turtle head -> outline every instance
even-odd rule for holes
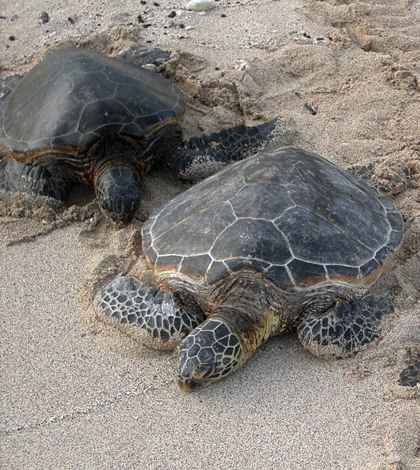
[[[238,368],[243,363],[243,352],[240,340],[238,336],[232,332],[226,323],[217,319],[210,319],[198,326],[189,336],[187,336],[180,344],[178,350],[177,382],[180,388],[186,391],[191,391],[219,380],[225,377]]]
[[[125,224],[131,221],[140,202],[140,188],[139,179],[137,175],[127,168],[114,168],[103,173],[99,176],[96,182],[96,193],[100,201],[101,206],[106,216],[110,218],[119,224]]]

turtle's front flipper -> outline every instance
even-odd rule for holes
[[[46,168],[38,166],[33,166],[19,162],[15,160],[2,160],[0,163],[0,189],[13,192],[17,191],[34,194],[34,193],[59,199],[63,199],[68,193],[71,184],[70,179],[65,170],[58,170],[57,173],[51,174]]]
[[[328,358],[341,358],[355,354],[365,345],[379,337],[381,332],[381,324],[384,316],[393,312],[393,308],[388,298],[375,296],[366,296],[366,297],[354,300],[339,302],[322,314],[310,313],[303,318],[298,326],[298,336],[304,346],[317,356]]]
[[[175,348],[183,338],[189,334],[204,319],[198,307],[191,306],[187,308],[176,293],[159,291],[150,287],[145,284],[134,279],[118,276],[102,289],[98,302],[100,308],[106,317],[118,320],[118,324],[122,325],[126,333],[131,333],[140,339],[143,344],[154,349],[171,350]],[[128,324],[129,328],[123,326]],[[135,327],[135,330],[130,327]]]
[[[204,134],[200,137],[194,137],[189,140],[184,142],[183,147],[171,154],[167,154],[163,156],[164,161],[174,172],[178,174],[181,178],[194,181],[204,178],[219,171],[222,167],[230,163],[241,160],[257,152],[258,149],[271,138],[276,125],[276,118],[270,121],[256,126],[249,127],[244,125],[240,125],[225,129],[216,133],[212,133],[208,135]]]
[[[420,384],[420,361],[415,362],[417,363],[412,364],[406,368],[400,373],[400,377],[398,383],[403,386],[409,386],[413,387]]]

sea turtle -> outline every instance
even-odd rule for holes
[[[389,198],[380,195],[366,184],[318,155],[295,147],[285,147],[275,150],[262,152],[230,166],[179,195],[155,211],[142,227],[143,250],[162,288],[157,290],[133,278],[119,275],[101,288],[95,301],[102,319],[132,330],[136,328],[145,344],[155,348],[174,348],[179,342],[177,374],[179,387],[190,390],[225,377],[245,362],[256,349],[270,337],[295,326],[302,344],[320,357],[344,357],[355,353],[380,335],[382,317],[394,311],[389,298],[366,294],[402,243],[403,222]]]
[[[92,51],[71,48],[56,50],[32,69],[10,92],[5,94],[0,104],[0,141],[9,155],[0,162],[0,189],[36,193],[62,199],[68,192],[73,180],[92,183],[105,214],[118,222],[127,222],[132,218],[140,200],[140,177],[159,157],[177,173],[187,178],[194,163],[206,161],[213,163],[204,167],[210,172],[216,161],[225,164],[243,157],[246,147],[255,150],[271,133],[275,126],[275,120],[253,127],[241,125],[183,142],[181,124],[186,108],[185,96],[177,87],[162,76],[141,67],[134,66]]]

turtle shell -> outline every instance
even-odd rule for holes
[[[88,148],[107,132],[116,132],[140,138],[169,120],[178,120],[182,119],[186,106],[184,95],[177,87],[163,77],[144,68],[129,65],[120,61],[92,51],[77,49],[61,49],[54,52],[35,66],[3,100],[0,112],[0,142],[7,148],[18,154],[28,152],[35,154],[47,149],[52,150],[81,151]]]
[[[354,287],[366,288],[375,281],[390,257],[401,244],[403,224],[390,199],[382,196],[346,171],[317,155],[298,148],[286,147],[255,155],[230,166],[179,195],[155,212],[143,226],[143,248],[148,259],[161,276],[187,276],[198,282],[210,285],[230,275],[243,270],[252,270],[261,273],[286,292],[325,282],[344,283]]]

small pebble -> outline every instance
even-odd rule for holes
[[[239,60],[238,60],[235,62],[239,65],[237,67],[238,69],[238,70],[242,71],[248,68],[248,65],[246,61],[241,59]]]
[[[137,17],[138,22],[140,23],[144,23],[144,21],[141,15],[139,14]]]
[[[311,115],[315,115],[317,114],[317,110],[313,107],[306,103],[304,103],[304,105],[306,109]]]
[[[16,39],[15,36],[11,35],[10,37],[9,35],[9,40],[12,41],[14,41]]]
[[[74,24],[74,19],[72,17],[68,17],[68,21],[70,24]]]
[[[170,18],[174,18],[176,15],[176,13],[173,9],[173,12],[172,10],[168,16]]]
[[[187,3],[186,7],[188,10],[197,11],[204,11],[213,9],[215,7],[215,3],[214,0],[192,0]]]
[[[157,2],[152,3],[154,4],[154,6],[158,7],[161,5]]]
[[[48,23],[49,21],[49,17],[48,13],[44,11],[45,12],[42,12],[40,16],[41,22],[43,24]]]

